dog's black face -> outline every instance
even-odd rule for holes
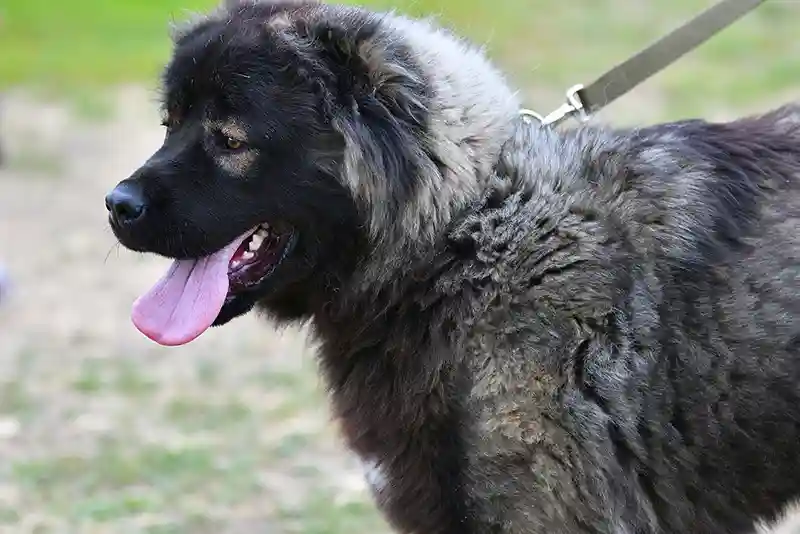
[[[288,318],[309,314],[312,299],[333,286],[352,269],[364,239],[361,217],[352,195],[337,175],[343,152],[342,136],[331,128],[328,113],[333,104],[315,88],[336,77],[320,54],[308,67],[319,66],[319,72],[301,72],[295,52],[266,29],[252,13],[242,13],[240,20],[208,20],[179,39],[164,78],[164,124],[167,130],[163,144],[133,175],[119,184],[106,198],[111,227],[122,244],[135,251],[154,253],[179,260],[172,270],[186,269],[183,285],[212,284],[214,261],[227,260],[228,286],[224,304],[212,323],[217,326],[248,311],[260,301],[275,314]],[[207,263],[185,264],[208,257]],[[160,307],[169,307],[161,293]],[[197,274],[201,267],[212,274]]]

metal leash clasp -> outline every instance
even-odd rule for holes
[[[583,89],[583,85],[577,84],[566,90],[566,102],[545,116],[529,109],[523,109],[519,111],[524,120],[534,119],[543,125],[554,125],[571,116],[577,115],[581,122],[589,120],[590,116],[586,111],[583,103],[580,98],[578,93]]]

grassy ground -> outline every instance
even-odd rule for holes
[[[565,3],[552,0],[366,0],[363,4],[424,16],[433,15],[486,47],[521,85],[543,91],[538,96],[552,106],[551,90],[587,80],[712,3],[708,0],[679,0],[649,4],[632,0],[573,0]],[[46,0],[6,0],[0,6],[0,88],[23,83],[54,93],[71,92],[78,102],[91,108],[98,95],[86,91],[111,84],[138,82],[152,84],[169,50],[166,24],[215,5],[214,0],[83,0],[69,3]],[[647,116],[669,117],[720,113],[732,108],[757,108],[764,99],[789,93],[796,86],[800,63],[800,40],[796,39],[800,3],[783,0],[772,0],[635,92],[646,100],[659,96]]]
[[[161,273],[165,263],[114,249],[101,200],[106,190],[136,167],[159,143],[162,135],[150,90],[169,49],[167,22],[213,4],[207,0],[84,0],[67,3],[47,0],[4,0],[0,5],[0,99],[0,136],[10,157],[0,173],[0,258],[9,264],[17,295],[0,314],[0,533],[158,533],[377,534],[387,531],[372,509],[352,458],[344,454],[330,423],[323,394],[301,329],[277,334],[251,316],[208,333],[189,346],[175,349],[156,348],[131,328],[127,315],[131,301]],[[711,3],[707,0],[680,0],[652,3],[635,0],[385,0],[371,4],[424,16],[430,14],[486,46],[530,98],[528,104],[544,111],[559,103],[562,88],[593,76]],[[603,116],[619,123],[694,115],[719,116],[759,109],[798,93],[800,3],[774,0],[611,107]]]

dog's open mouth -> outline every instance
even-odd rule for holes
[[[197,259],[175,260],[166,274],[145,294],[134,303],[132,313],[133,324],[146,336],[159,344],[171,346],[184,344],[196,338],[213,324],[225,304],[235,298],[237,294],[255,288],[271,275],[287,254],[293,241],[293,233],[287,229],[278,229],[268,224],[262,224],[240,236],[222,249],[210,255]]]
[[[281,232],[265,223],[261,225],[242,242],[229,262],[228,273],[229,282],[228,299],[237,292],[251,288],[261,283],[283,259],[291,233],[287,231]]]

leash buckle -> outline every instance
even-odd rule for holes
[[[585,87],[581,84],[577,84],[566,90],[566,102],[545,116],[529,109],[522,109],[520,112],[524,120],[534,119],[544,126],[553,125],[558,123],[569,117],[577,115],[581,122],[589,121],[590,116],[586,111],[585,107],[578,93]]]

